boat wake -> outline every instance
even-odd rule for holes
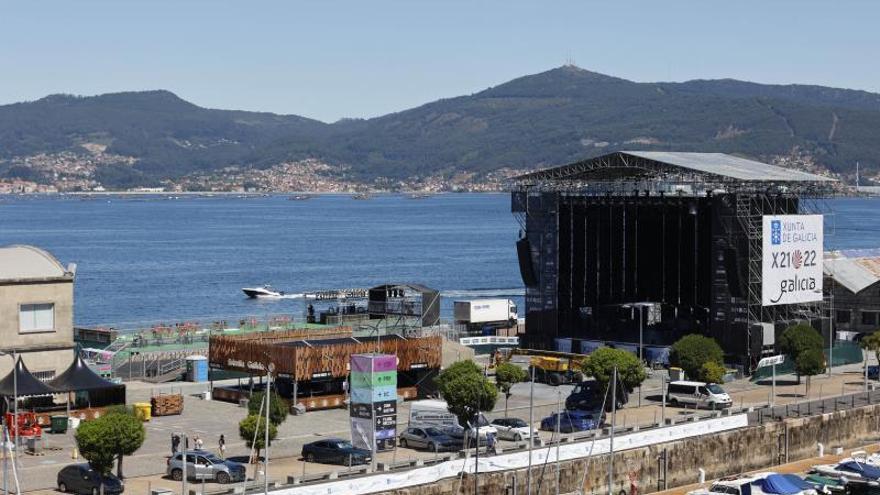
[[[285,294],[277,296],[262,297],[262,298],[271,299],[303,299],[306,295],[302,293],[293,293],[291,294]]]

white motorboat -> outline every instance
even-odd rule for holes
[[[851,453],[852,460],[862,463],[880,467],[880,452],[876,452],[870,454],[863,450],[858,450]]]
[[[269,285],[265,285],[261,287],[251,288],[242,288],[242,291],[250,298],[257,298],[266,297],[264,298],[280,297],[284,295],[284,291],[278,291],[273,288]]]
[[[864,459],[860,460],[855,458],[846,458],[837,463],[820,465],[813,466],[812,471],[820,475],[835,478],[859,479],[870,481],[876,481],[880,480],[880,467],[872,464],[865,463]]]
[[[764,472],[750,475],[728,477],[717,480],[708,487],[688,492],[688,495],[810,495],[817,495],[817,491],[801,479],[791,475],[782,475],[771,472]]]

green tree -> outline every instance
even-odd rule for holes
[[[496,366],[496,381],[498,386],[505,395],[505,416],[507,416],[509,398],[511,395],[511,389],[513,384],[525,381],[528,377],[528,373],[520,367],[510,362],[506,362]]]
[[[132,414],[131,410],[124,410],[115,409],[100,418],[83,423],[77,430],[75,437],[80,452],[97,471],[107,473],[111,470],[114,458],[117,460],[117,476],[123,479],[123,458],[127,455],[131,455],[141,447],[145,438],[145,430],[141,421]]]
[[[607,347],[602,347],[593,352],[580,366],[586,375],[591,376],[595,379],[601,390],[606,389],[612,378],[614,367],[618,369],[618,378],[627,392],[631,392],[645,380],[647,376],[644,367],[635,355],[628,351]]]
[[[682,368],[688,377],[696,379],[700,379],[703,367],[705,363],[712,362],[722,366],[723,364],[723,351],[716,341],[712,338],[696,334],[691,334],[683,337],[673,344],[670,354],[670,365]]]
[[[80,454],[88,461],[92,468],[104,474],[108,473],[112,470],[114,458],[114,453],[107,440],[106,428],[100,418],[95,420],[83,422],[76,430],[75,437]]]
[[[497,398],[498,390],[485,376],[480,368],[472,361],[460,361],[453,364],[441,372],[436,380],[440,394],[447,403],[448,410],[457,416],[460,424],[464,427],[473,417],[477,411],[490,411],[494,408]]]
[[[807,377],[806,391],[808,398],[810,393],[811,377],[823,372],[825,368],[825,358],[821,349],[806,349],[797,356],[795,363],[796,371],[798,375]]]
[[[256,415],[249,415],[239,423],[239,432],[240,436],[248,448],[252,448],[256,450],[256,456],[251,462],[255,462],[259,459],[261,450],[266,447],[265,442],[265,417]],[[277,435],[277,428],[275,424],[271,423],[271,416],[270,414],[269,435],[269,439],[270,445]]]
[[[803,351],[810,349],[817,349],[822,350],[824,346],[823,340],[820,334],[811,326],[805,323],[800,323],[791,326],[786,329],[780,337],[777,347],[779,351],[796,359]]]
[[[269,414],[270,422],[275,425],[279,425],[285,421],[289,413],[289,407],[287,402],[279,395],[273,391],[270,395],[270,409]],[[248,403],[248,411],[249,415],[260,415],[261,406],[263,406],[262,415],[265,416],[265,392],[255,392],[251,397]]]
[[[703,364],[700,370],[699,380],[709,383],[722,383],[724,375],[726,372],[724,366],[712,361],[710,361]]]
[[[801,373],[798,369],[797,363],[800,356],[807,351],[818,351],[821,355],[823,348],[823,340],[821,336],[814,328],[809,325],[804,323],[800,323],[789,327],[784,331],[779,340],[777,346],[778,350],[787,355],[795,361],[798,383],[800,383],[801,376],[809,376]]]

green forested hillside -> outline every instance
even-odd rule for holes
[[[146,184],[160,179],[232,165],[267,167],[289,159],[314,158],[350,166],[355,175],[365,179],[383,176],[404,178],[465,171],[484,172],[503,167],[526,168],[558,164],[619,149],[663,149],[735,152],[761,159],[788,153],[796,147],[814,156],[818,162],[838,172],[849,172],[859,160],[865,170],[880,162],[880,95],[859,91],[800,85],[775,86],[730,80],[702,80],[679,83],[637,83],[567,66],[514,80],[474,94],[435,101],[413,109],[366,120],[346,120],[329,124],[297,116],[205,109],[187,102],[166,91],[119,93],[93,97],[51,96],[37,101],[0,106],[0,161],[40,153],[79,149],[86,142],[107,144],[107,152],[137,158],[134,166],[103,170],[105,183]],[[26,173],[19,167],[7,167],[5,173]]]

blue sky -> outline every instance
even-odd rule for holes
[[[861,1],[605,1],[435,1],[264,1],[242,2],[204,1],[28,1],[0,2],[0,103],[37,99],[50,93],[97,94],[106,92],[163,88],[197,104],[209,107],[294,113],[331,122],[342,117],[369,117],[404,109],[436,99],[472,93],[522,75],[544,71],[572,59],[582,68],[639,81],[679,81],[697,78],[733,78],[771,83],[804,83],[880,91],[880,2]]]

